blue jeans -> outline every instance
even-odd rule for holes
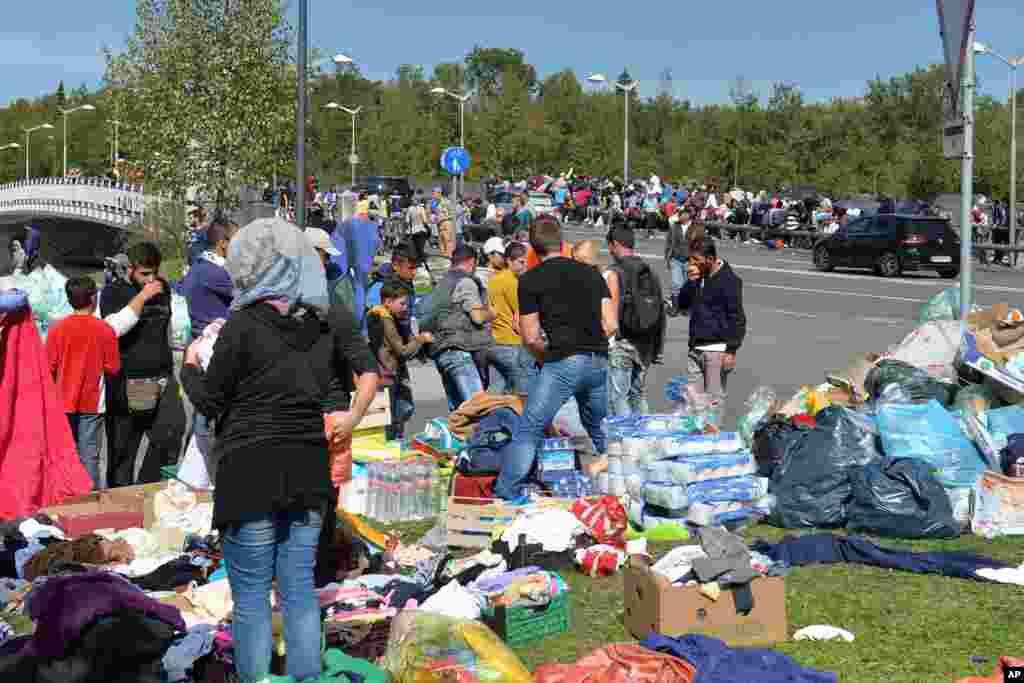
[[[224,537],[223,548],[229,582],[234,602],[233,629],[236,665],[242,683],[256,683],[269,674],[273,646],[270,593],[275,577],[282,600],[288,675],[299,681],[315,678],[321,674],[321,616],[319,602],[314,585],[314,571],[317,547],[321,532],[322,514],[317,509],[301,512],[283,512],[263,517],[228,529]]]
[[[488,353],[488,359],[490,363],[490,375],[489,392],[495,394],[526,394],[528,386],[527,382],[531,369],[535,369],[535,361],[530,353],[521,345],[504,345],[498,344]]]
[[[449,350],[441,353],[434,358],[435,365],[441,377],[449,405],[449,410],[455,410],[464,402],[474,395],[483,391],[483,385],[479,371],[470,353],[459,350]]]
[[[522,495],[524,486],[535,463],[537,448],[543,438],[546,430],[562,406],[571,397],[575,397],[579,406],[580,418],[598,453],[605,453],[606,441],[601,421],[608,415],[608,394],[607,389],[608,359],[604,354],[587,353],[574,355],[559,361],[544,363],[536,380],[531,383],[528,397],[524,408],[522,438],[507,449],[495,490],[497,496],[507,500],[515,499]]]
[[[679,294],[682,289],[685,285],[687,277],[687,261],[675,258],[669,258],[669,265],[671,284],[671,306],[677,306]]]
[[[649,413],[646,397],[646,385],[648,369],[636,356],[634,352],[613,346],[609,353],[609,373],[608,386],[610,414],[614,416],[642,415]]]
[[[390,402],[392,437],[399,438],[404,432],[404,426],[414,414],[415,408],[411,387],[406,383],[397,381],[387,388]]]
[[[75,440],[80,461],[88,473],[93,482],[93,491],[102,488],[99,476],[99,436],[104,424],[104,414],[71,413],[67,414],[72,434]]]

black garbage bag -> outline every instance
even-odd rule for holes
[[[798,430],[792,434],[783,459],[772,472],[770,491],[776,495],[776,505],[768,519],[769,523],[785,528],[836,528],[844,526],[847,520],[847,505],[853,493],[848,470],[880,460],[882,455],[876,426],[871,416],[838,406],[830,406],[817,414],[815,428],[808,430]]]
[[[885,536],[910,539],[923,539],[954,538],[960,536],[960,524],[955,521],[950,500],[943,487],[933,474],[930,467],[925,461],[914,458],[884,458],[878,462],[854,469],[849,472],[852,485],[852,499],[848,507],[848,519],[847,528],[851,531],[869,532]]]
[[[784,458],[787,448],[799,430],[791,421],[782,416],[776,415],[760,426],[754,433],[752,445],[752,450],[758,469],[758,477],[771,477],[776,467]]]
[[[958,387],[951,383],[944,382],[933,377],[926,371],[903,362],[889,359],[880,361],[867,375],[865,381],[865,388],[870,397],[875,400],[879,398],[887,386],[894,383],[900,386],[913,402],[926,402],[933,399],[948,408],[953,403]]]

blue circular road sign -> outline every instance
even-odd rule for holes
[[[440,162],[442,169],[451,175],[461,175],[469,169],[471,164],[471,159],[469,154],[465,148],[459,147],[448,147],[442,155]]]

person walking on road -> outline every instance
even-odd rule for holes
[[[619,322],[619,333],[610,345],[608,387],[610,414],[614,416],[639,415],[647,414],[646,384],[649,368],[663,353],[666,322],[665,307],[660,280],[648,263],[642,258],[635,255],[635,234],[626,227],[616,227],[608,234],[608,249],[614,260],[607,273],[607,284]]]
[[[735,369],[737,353],[745,338],[747,322],[742,299],[742,282],[727,262],[718,257],[715,242],[706,237],[690,242],[687,281],[679,296],[679,309],[689,312],[689,349],[687,370],[690,382],[717,401],[724,401],[729,374]]]
[[[666,267],[670,274],[671,292],[670,306],[667,313],[671,317],[679,316],[679,310],[677,305],[679,294],[686,282],[686,277],[689,255],[689,240],[704,236],[702,230],[700,235],[695,234],[694,226],[690,212],[682,208],[669,218],[669,229],[666,239],[664,255]]]
[[[526,394],[529,377],[536,367],[534,359],[523,346],[519,330],[518,280],[527,267],[527,251],[524,245],[514,242],[506,248],[504,261],[506,266],[497,272],[488,282],[488,297],[489,303],[496,316],[492,324],[492,332],[496,343],[490,354],[490,374],[489,391],[496,394]]]

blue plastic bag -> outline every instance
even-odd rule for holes
[[[964,434],[957,419],[936,401],[932,400],[925,404],[886,404],[879,410],[878,421],[884,454],[893,458],[915,458],[925,461],[934,468],[936,477],[946,487],[972,486],[986,468],[986,464],[972,441]]]

